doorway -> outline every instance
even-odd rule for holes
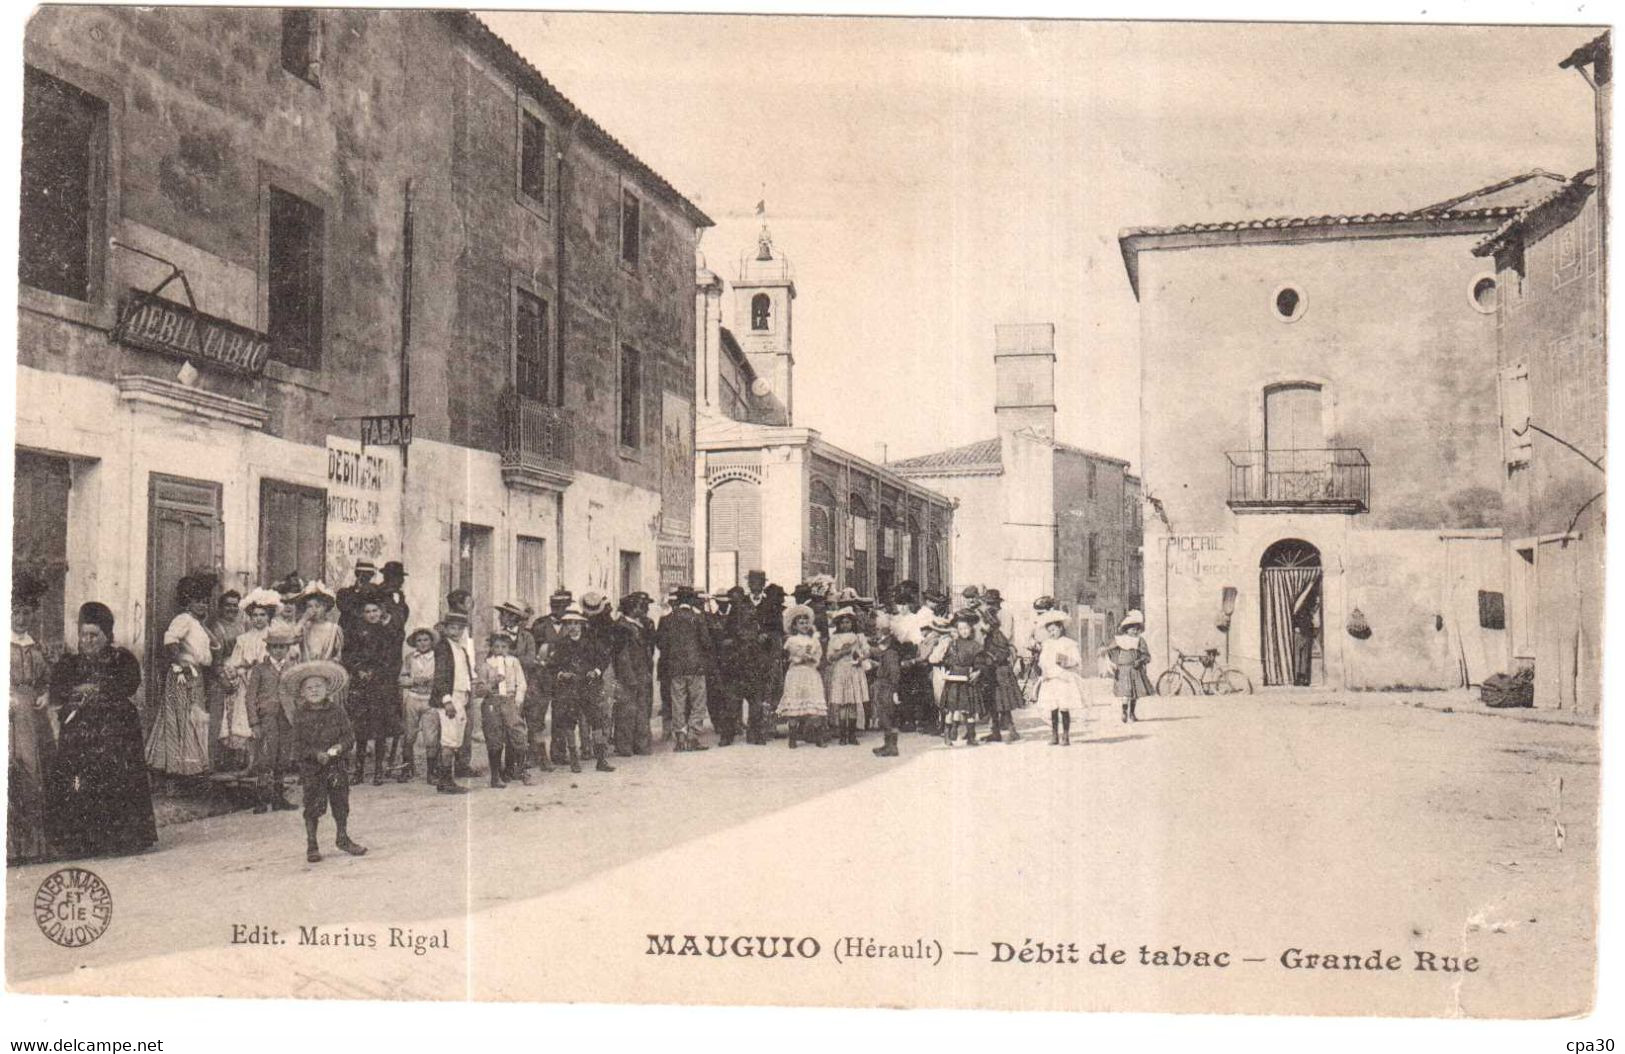
[[[1307,501],[1322,497],[1330,478],[1327,460],[1322,389],[1318,384],[1304,382],[1271,386],[1264,391],[1265,496],[1268,500],[1280,502]]]
[[[29,575],[43,586],[38,619],[30,631],[50,655],[60,654],[63,645],[66,607],[65,590],[68,567],[67,539],[72,467],[67,459],[19,450],[15,455],[13,526],[13,576]]]
[[[470,626],[477,641],[482,645],[492,631],[494,607],[500,600],[494,596],[493,561],[493,532],[491,528],[467,523],[460,524],[454,588],[466,589],[471,595]]]
[[[194,573],[219,573],[221,568],[223,537],[220,484],[152,473],[149,482],[149,497],[147,621],[147,668],[149,676],[149,699],[159,698],[160,677],[155,675],[168,665],[157,660],[164,633],[177,611],[176,591],[181,578]]]
[[[1298,539],[1283,539],[1267,549],[1260,562],[1261,631],[1264,682],[1266,686],[1309,686],[1323,679],[1316,675],[1323,669],[1322,643],[1322,558],[1316,546]]]

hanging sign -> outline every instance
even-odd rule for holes
[[[363,449],[369,446],[408,446],[412,441],[414,415],[410,414],[367,416],[361,418],[360,443]]]
[[[265,335],[148,293],[132,290],[122,300],[114,336],[118,342],[132,347],[187,359],[201,366],[213,366],[232,372],[254,376],[263,372],[271,348]]]

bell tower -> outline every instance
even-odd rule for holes
[[[793,398],[792,306],[796,294],[790,262],[775,249],[770,232],[764,220],[755,252],[741,258],[737,280],[732,283],[735,300],[733,332],[765,391],[756,394],[773,394],[785,409],[788,423],[793,422]]]

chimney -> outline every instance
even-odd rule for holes
[[[1056,356],[1054,350],[1054,326],[1050,322],[995,325],[996,415],[1001,444],[1008,448],[1007,436],[1026,429],[1051,440],[1055,435],[1055,414],[1054,377]]]

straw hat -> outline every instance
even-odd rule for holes
[[[588,621],[587,616],[580,611],[573,608],[563,614],[560,621],[567,624],[571,623],[580,624],[584,624]]]
[[[349,678],[344,666],[330,660],[308,660],[296,664],[283,672],[279,682],[279,693],[285,705],[299,706],[299,691],[306,680],[318,676],[327,682],[329,696],[336,699],[347,687]]]
[[[1039,626],[1047,626],[1053,624],[1059,624],[1064,625],[1069,621],[1067,615],[1062,612],[1054,610],[1044,612],[1038,616],[1036,621]]]
[[[786,634],[793,632],[795,622],[800,618],[805,617],[812,620],[816,617],[811,607],[805,605],[797,604],[786,609],[783,616],[783,626]]]
[[[1119,629],[1125,629],[1131,626],[1137,626],[1143,629],[1145,624],[1143,614],[1137,609],[1129,611],[1122,620],[1119,625]]]
[[[300,639],[300,633],[294,625],[287,623],[275,622],[267,629],[265,641],[266,645],[290,645],[297,644]]]
[[[581,596],[581,604],[584,614],[588,616],[606,613],[610,606],[610,601],[604,594],[596,591],[588,591]]]
[[[245,613],[255,607],[265,607],[274,611],[279,608],[282,602],[282,596],[274,590],[260,587],[249,591],[239,602],[239,608]]]
[[[526,617],[529,613],[525,606],[515,600],[509,599],[500,604],[495,606],[496,611],[510,614],[522,619]]]

